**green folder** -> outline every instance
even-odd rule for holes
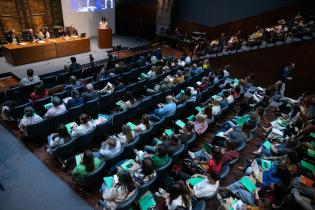
[[[253,192],[256,188],[255,184],[253,184],[249,178],[245,177],[243,177],[240,181],[249,192]]]
[[[191,185],[193,186],[204,180],[204,178],[202,177],[195,177],[191,178],[188,180]]]
[[[314,151],[310,149],[308,149],[308,155],[311,157],[315,158],[315,151]]]
[[[133,166],[137,163],[132,159],[130,159],[126,161],[122,164],[121,163],[121,168],[127,171],[131,171],[132,170],[132,166]]]
[[[117,102],[116,103],[117,106],[121,106],[122,100],[120,100]]]
[[[111,189],[113,186],[113,180],[114,180],[113,176],[108,176],[110,177],[104,177],[103,179],[108,189]]]
[[[263,146],[269,150],[270,150],[270,149],[272,145],[268,140],[266,140],[263,145]]]
[[[267,169],[271,168],[272,164],[272,162],[268,160],[261,159],[262,170],[263,169]]]
[[[166,128],[165,133],[170,137],[174,134],[172,130],[171,129],[167,129]]]
[[[180,91],[182,92],[180,93],[185,94],[185,91],[183,90]]]
[[[131,122],[128,122],[127,124],[131,129],[132,130],[134,131],[136,127],[136,125]]]
[[[81,155],[79,154],[80,155],[76,155],[75,158],[76,164],[77,166],[80,165],[81,161]]]
[[[147,74],[143,73],[141,73],[141,76],[145,78],[147,78]]]
[[[234,84],[238,84],[239,82],[239,80],[238,79],[234,79]]]
[[[312,141],[311,144],[314,148],[315,146],[315,141]]]
[[[315,172],[315,166],[303,160],[302,159],[301,164],[302,166],[313,172],[314,170]]]
[[[199,106],[195,107],[195,109],[199,112],[203,110],[204,109]]]
[[[185,127],[185,123],[183,121],[179,120],[178,120],[174,123],[177,125],[181,128],[184,128]]]
[[[107,115],[102,114],[98,114],[98,119],[101,118],[105,119],[107,122],[109,120],[109,116]]]
[[[70,133],[71,134],[73,129],[73,125],[77,125],[76,122],[71,122],[65,125],[65,126],[69,134]]]
[[[192,121],[194,120],[195,116],[196,115],[192,115],[188,117],[185,119]]]
[[[309,135],[310,137],[315,138],[315,133],[313,132],[312,131]]]
[[[245,117],[239,117],[236,121],[237,125],[242,126],[251,119],[247,116],[243,116]]]
[[[238,199],[234,199],[232,203],[230,208],[228,209],[231,210],[235,210],[232,206],[238,202]]]
[[[47,110],[53,106],[53,104],[51,103],[47,103],[49,104],[46,104],[45,103],[44,108]]]
[[[141,210],[147,210],[156,205],[156,203],[151,193],[152,192],[148,192],[146,193],[138,200],[140,207]]]

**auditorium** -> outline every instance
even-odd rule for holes
[[[310,0],[88,0],[0,0],[0,210],[315,210],[315,2]]]

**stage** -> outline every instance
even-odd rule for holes
[[[41,75],[56,71],[63,69],[64,65],[69,61],[70,55],[65,57],[57,58],[39,62],[17,66],[14,66],[7,62],[4,57],[0,57],[0,74],[8,72],[12,73],[18,77],[21,78],[25,77],[25,70],[31,68],[33,69],[36,75]],[[77,58],[77,62],[81,64],[89,63],[89,54],[93,54],[96,62],[103,60],[108,58],[106,50],[107,51],[111,49],[99,49],[97,45],[97,37],[92,37],[90,42],[91,46],[91,52],[84,53],[73,55]],[[123,47],[132,48],[139,48],[149,46],[150,42],[145,39],[141,38],[133,37],[118,35],[113,35],[113,46],[120,45]]]

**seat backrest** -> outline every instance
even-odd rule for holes
[[[67,142],[67,143],[60,146],[56,148],[53,152],[53,157],[57,160],[63,160],[67,159],[73,155],[75,151],[76,145],[76,139],[74,138]]]
[[[51,102],[51,97],[50,96],[40,99],[37,100],[37,101],[33,103],[33,108],[34,108],[36,112],[41,112],[45,109],[44,106],[45,105]]]
[[[36,138],[42,139],[46,139],[49,134],[49,119],[43,119],[43,120],[34,124],[29,125],[26,127],[26,131],[28,135],[31,139],[38,139]]]
[[[150,128],[140,133],[139,134],[139,138],[140,138],[138,143],[137,146],[137,147],[141,146],[140,147],[143,145],[146,145],[149,138],[152,135],[153,127],[151,124]]]
[[[74,121],[78,120],[78,119],[83,112],[84,108],[84,106],[82,103],[81,105],[75,106],[68,109],[68,110],[69,121]]]
[[[108,133],[109,128],[111,124],[111,120],[107,120],[109,121],[100,124],[96,126],[95,131],[95,137],[98,139],[104,139],[105,137]]]
[[[124,89],[116,91],[113,92],[113,100],[116,102],[120,100],[122,100],[123,97],[125,93],[126,89],[125,87]]]
[[[101,95],[99,101],[99,105],[101,109],[104,109],[110,106],[113,102],[113,94],[108,94],[106,95]]]
[[[106,159],[106,168],[108,168],[108,169],[116,165],[118,161],[119,161],[123,158],[124,148],[122,148],[119,152],[112,156]]]
[[[70,73],[68,72],[60,74],[57,76],[57,83],[58,85],[63,84],[65,84],[69,82],[70,77]]]
[[[139,194],[140,196],[148,191],[152,185],[157,179],[157,176],[156,175],[154,176],[145,183],[140,186],[139,185],[138,191],[139,189]]]
[[[84,107],[84,111],[89,115],[91,116],[95,114],[98,110],[99,100],[98,98],[93,100],[92,100],[85,103]]]
[[[163,175],[161,174],[163,173],[171,166],[172,162],[172,158],[169,158],[169,161],[163,166],[157,169],[156,170],[157,175],[159,176]]]
[[[32,105],[30,101],[28,102],[14,107],[11,114],[14,119],[21,119],[23,117],[24,113],[25,106],[26,107],[30,106]]]
[[[182,144],[179,149],[172,154],[172,158],[173,160],[177,160],[178,157],[184,152],[185,148],[185,144]]]
[[[106,162],[102,160],[98,168],[92,172],[88,174],[81,179],[80,178],[78,184],[82,187],[89,187],[93,186],[101,181],[104,173],[104,168],[105,170]]]
[[[14,87],[7,90],[6,92],[6,96],[7,100],[20,100],[21,98],[25,98],[23,88],[22,86],[17,86],[19,87]]]
[[[95,135],[95,128],[85,133],[80,135],[76,138],[77,144],[77,148],[79,151],[83,151],[87,149],[88,149],[88,148],[92,143],[94,139]]]
[[[129,210],[129,209],[133,204],[138,197],[139,193],[138,189],[136,189],[133,195],[130,197],[125,201],[121,203],[117,206],[116,210]]]
[[[50,130],[53,131],[61,124],[67,124],[69,122],[68,113],[69,115],[68,111],[65,112],[54,116],[50,118],[49,117]]]
[[[60,98],[61,99],[66,98],[69,94],[69,92],[67,91],[61,91],[63,92],[56,93],[52,96],[56,96]]]
[[[127,110],[113,114],[112,120],[112,124],[113,126],[122,125],[124,123],[126,116]]]

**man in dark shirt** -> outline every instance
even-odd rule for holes
[[[23,35],[24,40],[29,42],[33,42],[36,37],[35,37],[33,29],[28,29],[27,33]]]
[[[6,39],[7,43],[11,43],[9,44],[13,43],[15,44],[19,43],[19,39],[16,35],[15,30],[11,30],[10,32],[6,37]]]
[[[81,65],[76,62],[76,57],[70,57],[71,63],[69,67],[69,71],[72,72],[79,70],[81,67]]]

